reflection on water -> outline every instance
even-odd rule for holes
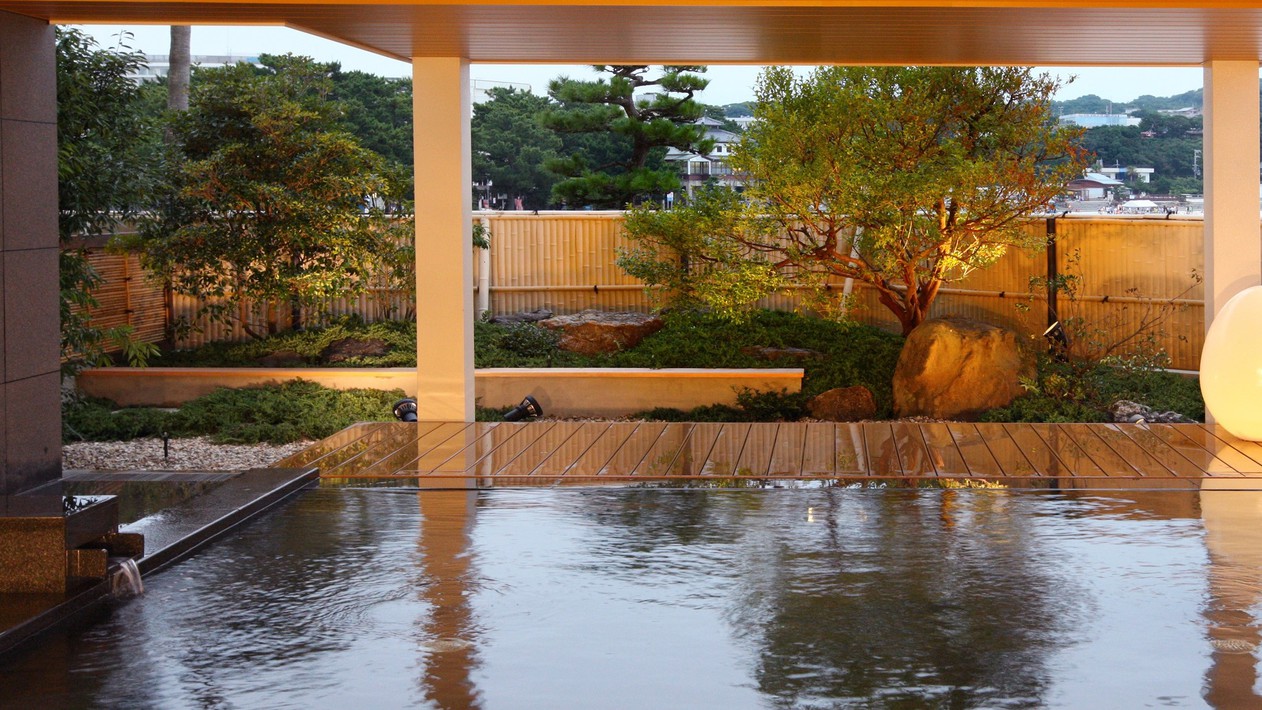
[[[235,707],[635,708],[882,707],[1256,707],[1259,593],[1262,588],[1262,495],[1249,493],[1019,494],[1005,491],[827,490],[760,491],[600,489],[409,492],[396,489],[314,491],[178,567],[148,580],[146,597],[117,607],[91,628],[53,641],[0,669],[0,707]]]

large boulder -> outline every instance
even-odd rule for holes
[[[647,314],[622,312],[614,313],[589,310],[572,315],[558,316],[540,321],[538,325],[562,333],[558,345],[561,349],[587,355],[610,353],[633,347],[646,337],[662,328],[664,324],[660,318]]]
[[[1013,331],[961,317],[948,316],[925,321],[908,336],[897,363],[893,381],[894,410],[897,417],[925,416],[937,419],[973,419],[986,410],[1006,406],[1022,392],[1020,378],[1033,376],[1034,368],[1033,358],[1023,351]]]
[[[332,342],[322,350],[320,356],[321,362],[328,364],[335,364],[358,358],[373,357],[382,357],[390,352],[390,344],[383,340],[375,338],[361,339],[350,337]]]
[[[876,405],[872,392],[862,385],[830,389],[810,399],[807,404],[808,410],[813,418],[830,421],[859,421],[873,418],[876,413]]]

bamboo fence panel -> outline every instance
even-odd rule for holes
[[[106,329],[122,325],[132,325],[134,338],[147,342],[163,340],[166,322],[165,294],[161,286],[150,283],[137,255],[111,252],[98,248],[86,249],[88,263],[95,269],[103,282],[93,293],[99,305],[87,311],[93,326]]]
[[[1194,275],[1203,271],[1203,221],[1186,219],[1172,220],[1102,218],[1057,219],[1058,269],[1079,278],[1076,301],[1060,296],[1060,317],[1080,317],[1109,337],[1120,337],[1135,328],[1156,299],[1179,299],[1165,320],[1157,343],[1170,355],[1172,368],[1197,369],[1204,331],[1203,290]],[[484,220],[490,230],[489,297],[491,314],[506,314],[545,308],[559,314],[587,309],[648,311],[654,305],[639,283],[615,265],[619,249],[630,245],[622,231],[622,212],[475,213],[475,219]],[[1045,294],[1030,294],[1030,278],[1047,274],[1047,252],[1011,249],[996,263],[942,289],[930,315],[957,314],[1013,328],[1036,339],[1048,325]],[[137,259],[93,251],[90,258],[105,277],[97,323],[133,322],[144,339],[160,340],[165,317],[161,287],[143,277]],[[356,314],[368,321],[408,317],[414,308],[410,295],[377,285],[360,297],[336,300],[303,315],[313,321],[320,311],[335,316]],[[877,300],[875,290],[854,283],[852,318],[884,328],[897,329],[897,321]],[[199,330],[178,341],[179,347],[192,347],[218,340],[240,340],[247,337],[240,326],[198,321]],[[763,307],[788,310],[802,307],[801,293],[787,293],[763,299]],[[174,295],[170,317],[191,316],[200,304],[196,298]],[[1046,233],[1045,220],[1034,220],[1027,226],[1036,236]],[[845,281],[833,278],[828,287],[840,293]],[[473,283],[478,283],[479,259],[475,249]],[[287,319],[287,307],[282,307],[281,323]]]

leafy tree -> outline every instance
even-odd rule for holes
[[[566,178],[553,189],[554,198],[570,206],[590,206],[616,209],[680,188],[674,167],[650,168],[650,159],[663,156],[667,147],[707,154],[714,142],[704,139],[704,128],[694,123],[703,115],[703,106],[692,98],[709,83],[698,75],[706,67],[695,65],[666,65],[659,76],[648,77],[649,65],[597,65],[596,70],[610,74],[609,80],[580,81],[562,77],[550,83],[549,94],[560,106],[542,115],[544,125],[563,134],[603,134],[616,136],[617,153],[600,155],[585,149],[548,164],[549,169]],[[654,87],[657,93],[636,96],[636,91]]]
[[[995,262],[1009,246],[1034,247],[1042,243],[1023,229],[1024,218],[1053,199],[1086,163],[1076,129],[1056,127],[1049,113],[1050,97],[1060,85],[1050,77],[1019,68],[829,67],[799,80],[788,67],[765,69],[756,88],[758,121],[750,126],[731,162],[747,179],[745,212],[721,238],[736,241],[744,255],[742,266],[766,286],[744,291],[747,304],[773,286],[772,272],[820,287],[827,277],[851,278],[870,285],[908,333],[924,320],[941,286]],[[705,249],[691,258],[727,273],[733,289],[751,282]],[[659,234],[628,232],[641,240],[660,241]]]
[[[91,292],[103,282],[89,263],[85,249],[69,247],[75,237],[112,233],[121,221],[133,217],[151,183],[160,143],[155,126],[147,120],[139,88],[125,76],[143,66],[144,55],[120,44],[116,49],[103,49],[90,37],[75,29],[56,28],[58,127],[58,165],[59,235],[63,248],[60,255],[61,348],[65,370],[72,371],[82,366],[105,364],[107,345],[120,346],[134,364],[142,364],[154,351],[153,346],[133,340],[131,325],[105,329],[93,325],[89,311],[99,304]]]
[[[262,337],[261,324],[271,333],[279,329],[279,304],[289,302],[293,327],[301,327],[300,307],[364,291],[372,265],[396,249],[406,225],[389,219],[374,198],[396,195],[400,187],[391,181],[380,156],[363,147],[338,125],[339,107],[330,100],[332,67],[303,57],[262,57],[262,70],[247,64],[198,71],[189,110],[174,117],[173,132],[184,161],[172,171],[169,192],[143,230],[144,262],[154,272],[168,279],[176,291],[204,298],[204,311],[224,319],[237,318],[252,337]]]
[[[413,130],[412,109],[413,91],[411,78],[388,78],[357,71],[344,72],[335,68],[332,74],[333,87],[332,98],[340,102],[342,113],[341,119],[347,130],[354,134],[362,145],[410,172],[413,165]]]
[[[520,198],[527,209],[540,209],[549,206],[553,186],[558,178],[544,167],[547,162],[558,158],[562,147],[562,140],[556,133],[543,127],[539,116],[553,105],[548,98],[509,88],[493,88],[488,92],[489,100],[473,106],[472,127],[472,174],[477,182],[493,181],[496,191]]]

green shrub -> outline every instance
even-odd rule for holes
[[[62,436],[64,444],[80,441],[121,441],[149,437],[157,437],[169,429],[170,412],[152,408],[133,408],[119,409],[112,401],[92,398],[81,398],[63,403],[62,410],[63,421]]]
[[[536,325],[532,323],[518,323],[506,327],[500,337],[499,346],[503,349],[520,356],[527,357],[546,357],[553,353],[557,348],[560,338],[556,332]]]
[[[393,421],[392,405],[406,395],[400,390],[387,391],[368,389],[335,390],[310,382],[297,380],[276,385],[235,389],[223,388],[185,404],[172,418],[173,430],[183,435],[210,435],[217,443],[283,443],[303,439],[321,439],[359,421]]]
[[[296,353],[305,365],[318,365],[323,351],[334,342],[348,338],[360,340],[383,340],[389,347],[387,354],[375,357],[354,357],[336,364],[340,367],[415,367],[416,327],[414,322],[398,321],[384,321],[368,324],[355,317],[345,317],[325,327],[282,333],[266,339],[243,342],[216,342],[191,350],[166,351],[150,361],[151,365],[162,367],[247,367],[257,365],[260,359],[276,353],[289,352]]]
[[[209,436],[217,443],[285,443],[306,439],[315,440],[329,436],[358,421],[393,421],[392,405],[405,396],[401,390],[385,391],[368,389],[334,390],[310,382],[298,380],[286,383],[239,389],[222,388],[187,403],[177,411],[148,408],[118,409],[108,400],[83,399],[63,405],[63,438],[66,442],[123,440],[161,436],[164,431],[173,436]]]

